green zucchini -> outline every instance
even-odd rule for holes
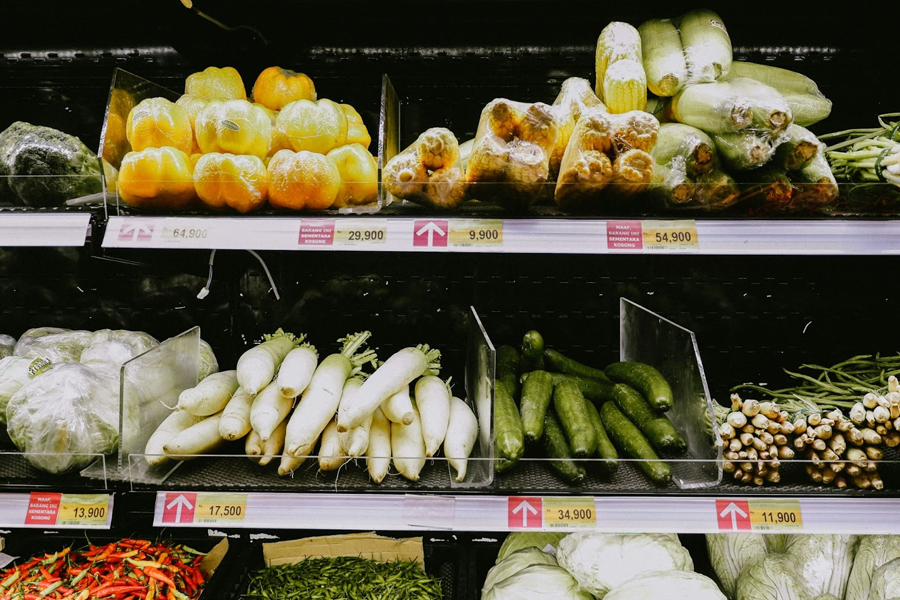
[[[579,464],[572,460],[572,456],[564,433],[559,422],[551,411],[547,411],[543,427],[544,431],[543,442],[546,455],[552,459],[549,464],[563,479],[570,483],[577,483],[583,481],[586,476],[585,469]]]
[[[544,418],[551,400],[553,391],[553,383],[551,375],[545,371],[538,370],[531,373],[523,384],[520,405],[520,413],[526,441],[532,442],[542,439]]]
[[[523,372],[529,372],[544,369],[544,360],[543,355],[544,345],[544,341],[540,333],[534,330],[530,330],[524,334],[522,342],[521,364]]]
[[[652,366],[637,362],[620,362],[609,365],[605,370],[606,375],[615,382],[627,384],[641,393],[653,409],[662,412],[668,411],[673,405],[673,391],[661,373]]]
[[[614,384],[610,381],[557,373],[551,373],[553,385],[557,385],[565,380],[576,384],[584,397],[592,401],[600,403],[613,399]]]
[[[618,469],[618,453],[610,439],[605,427],[602,422],[598,409],[594,404],[588,402],[587,407],[590,419],[595,431],[597,438],[597,449],[594,455],[602,460],[598,462],[608,475],[612,475]]]
[[[589,404],[574,382],[562,382],[553,388],[553,404],[555,412],[566,435],[573,455],[578,458],[589,458],[594,454],[597,444],[596,432],[590,421],[587,405]]]
[[[506,384],[512,395],[515,400],[519,395],[519,364],[520,360],[518,351],[513,347],[508,345],[498,346],[496,353],[496,378]]]
[[[684,438],[665,415],[659,415],[653,411],[648,403],[642,395],[626,384],[614,384],[614,402],[623,414],[637,426],[655,449],[661,452],[670,452],[683,453],[688,449]]]
[[[518,410],[506,385],[502,382],[495,380],[494,391],[494,416],[493,420],[494,430],[494,436],[495,456],[515,462],[524,455],[524,434]]]
[[[552,349],[544,349],[544,358],[548,369],[560,373],[605,381],[609,379],[603,370],[594,368],[575,361]]]
[[[657,486],[666,486],[672,480],[672,471],[668,464],[660,460],[650,443],[641,432],[618,408],[614,402],[607,402],[600,409],[600,415],[608,433],[615,446],[631,458],[640,459],[635,465]]]

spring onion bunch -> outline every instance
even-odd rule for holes
[[[878,116],[880,127],[875,128],[853,129],[818,136],[820,140],[842,140],[826,148],[827,156],[835,176],[847,180],[866,183],[887,182],[900,188],[900,120],[889,121],[890,118],[900,117],[900,113],[889,113]]]

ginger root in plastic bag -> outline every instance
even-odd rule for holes
[[[455,209],[465,200],[466,184],[460,162],[460,155],[458,142],[454,134],[446,128],[430,128],[421,134],[414,143],[389,160],[383,171],[383,182],[386,190],[394,196],[434,208],[443,209]]]
[[[473,148],[467,164],[466,179],[470,184],[469,195],[480,200],[494,200],[506,208],[516,210],[528,208],[545,192],[544,188],[550,177],[550,160],[558,135],[558,122],[550,106],[543,103],[528,104],[500,98],[493,100],[482,111]]]

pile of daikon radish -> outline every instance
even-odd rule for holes
[[[478,429],[476,416],[466,402],[451,395],[449,384],[438,377],[440,352],[423,345],[402,349],[379,365],[374,350],[364,348],[372,333],[363,331],[340,339],[341,350],[319,361],[315,346],[303,342],[305,335],[296,336],[279,330],[241,356],[235,369],[206,376],[196,387],[181,392],[177,406],[150,437],[145,450],[147,461],[154,466],[173,458],[186,459],[216,451],[224,443],[245,438],[246,455],[263,467],[280,456],[279,475],[289,475],[311,456],[318,442],[318,461],[320,470],[337,470],[348,460],[365,457],[370,479],[379,484],[388,473],[392,461],[397,471],[408,480],[417,481],[427,458],[437,456],[441,446],[458,482],[465,480],[467,460],[474,447]],[[370,376],[362,371],[366,364],[376,367]],[[414,398],[409,392],[414,381]]]

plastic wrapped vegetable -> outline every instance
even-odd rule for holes
[[[85,466],[96,459],[89,454],[106,454],[115,450],[118,440],[119,381],[116,370],[109,368],[96,368],[74,363],[57,364],[19,390],[10,400],[7,410],[9,436],[20,451],[33,454],[26,457],[34,466],[50,473],[62,473]]]
[[[389,160],[383,171],[383,183],[388,192],[397,197],[438,209],[455,209],[465,200],[466,185],[461,165],[458,141],[453,133],[445,128],[430,128],[421,134],[414,143]]]
[[[670,19],[651,19],[641,24],[638,29],[641,38],[644,70],[646,75],[648,88],[654,94],[661,97],[669,97],[674,95],[684,86],[688,79],[687,66],[679,32],[674,22]]]
[[[835,202],[839,196],[839,188],[825,154],[824,145],[820,145],[817,154],[807,166],[798,171],[794,171],[789,174],[794,185],[794,200],[798,205],[822,207]]]
[[[712,82],[729,73],[732,66],[732,46],[729,34],[721,17],[709,9],[695,9],[676,19],[676,23],[679,30],[690,82]]]
[[[486,594],[489,590],[499,583],[530,566],[540,564],[558,566],[554,556],[533,547],[521,549],[508,555],[505,559],[494,565],[488,572],[482,587],[482,594]]]
[[[820,151],[821,142],[808,130],[801,126],[793,124],[786,130],[786,139],[777,147],[773,161],[785,170],[801,170],[810,165]]]
[[[47,207],[59,205],[67,200],[101,192],[102,188],[100,162],[95,154],[76,137],[51,128],[16,121],[0,134],[0,199],[35,207]]]
[[[673,598],[697,600],[725,600],[714,581],[707,577],[698,573],[675,570],[671,571],[651,572],[640,575],[615,588],[606,596],[606,600],[640,600]]]
[[[29,368],[33,362],[32,359],[18,356],[8,356],[0,360],[0,424],[6,424],[6,408],[12,396],[28,383],[32,378]]]
[[[770,161],[775,153],[778,140],[774,140],[766,134],[762,134],[748,129],[747,131],[728,133],[716,133],[712,135],[716,145],[718,155],[726,168],[730,171],[748,170],[758,168]]]
[[[791,108],[794,123],[803,127],[807,127],[828,117],[832,108],[832,102],[821,93],[816,83],[811,79],[799,73],[768,65],[763,65],[749,62],[739,61],[733,63],[730,71],[726,79],[741,77],[750,78],[770,86],[779,92]]]
[[[759,559],[744,569],[738,577],[735,589],[735,600],[814,600],[804,582],[805,575],[794,556],[782,554],[769,554]]]
[[[845,600],[869,600],[872,581],[877,570],[884,565],[900,557],[900,536],[890,535],[873,535],[869,536],[862,536],[853,563],[847,585]],[[882,582],[886,579],[882,573]]]
[[[685,174],[691,177],[695,177],[712,169],[716,164],[715,142],[703,131],[694,127],[680,123],[662,123],[659,128],[656,144],[650,152],[657,164],[669,165],[676,157],[681,157]]]
[[[513,553],[519,550],[533,547],[546,552],[555,553],[559,542],[566,534],[547,532],[511,532],[504,540],[498,553],[496,563],[500,562]]]
[[[14,347],[16,343],[16,339],[10,335],[0,334],[0,359],[7,357],[12,355]]]
[[[53,328],[35,328],[27,331],[21,336],[14,349],[14,355],[33,359],[44,359],[53,363],[70,362],[79,362],[84,350],[90,342],[92,335],[91,331],[79,330],[68,330]]]
[[[736,590],[737,579],[744,569],[767,554],[765,536],[757,534],[706,534],[706,542],[710,561],[723,590],[729,598],[734,598]]]
[[[117,369],[126,362],[158,345],[158,341],[147,333],[135,331],[102,329],[93,333],[80,358],[80,362],[86,365],[99,367],[110,366]]]
[[[201,339],[199,343],[199,366],[198,381],[201,381],[210,375],[219,371],[219,366],[217,358],[211,346],[206,341]]]
[[[843,599],[856,550],[857,535],[812,535],[802,534],[786,536],[785,552],[795,558],[799,567],[799,572],[813,598],[823,594],[829,594]]]
[[[568,535],[560,541],[557,550],[557,559],[560,565],[569,571],[583,588],[599,599],[604,598],[611,590],[643,573],[654,571],[693,570],[693,563],[687,550],[672,536],[645,534],[606,534],[595,532],[580,532]]]
[[[563,83],[560,91],[551,108],[557,120],[559,127],[557,138],[550,161],[550,180],[556,180],[558,176],[562,159],[576,124],[586,108],[604,106],[592,89],[589,80],[573,77],[566,79]]]
[[[868,600],[892,600],[900,597],[900,557],[886,563],[878,568],[872,576],[871,584],[869,591]]]
[[[544,185],[549,181],[549,163],[558,135],[558,124],[551,107],[543,103],[528,104],[500,98],[490,102],[482,111],[472,152],[467,165],[466,179],[471,185],[469,190],[472,197],[482,200],[493,200],[510,210],[520,210],[530,207],[545,191]]]
[[[532,565],[507,578],[495,585],[486,593],[482,595],[482,600],[520,600],[524,598],[531,600],[591,600],[591,595],[580,589],[575,579],[568,573],[566,569],[550,565]]]

